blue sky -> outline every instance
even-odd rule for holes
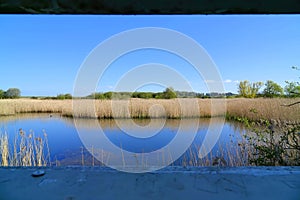
[[[61,93],[72,93],[77,73],[84,60],[96,46],[115,34],[134,28],[153,27],[161,27],[176,30],[190,37],[199,43],[211,57],[217,66],[223,80],[226,91],[237,93],[237,82],[241,80],[260,81],[272,80],[284,86],[286,80],[298,80],[299,73],[291,69],[291,66],[300,66],[300,16],[294,15],[259,15],[207,16],[203,15],[177,16],[96,16],[82,15],[74,16],[52,15],[0,15],[0,70],[1,74],[0,83],[0,89],[6,90],[12,87],[20,88],[23,96],[39,95],[44,96],[51,95],[55,96]],[[102,77],[97,88],[98,91],[108,91],[113,89],[115,84],[126,72],[140,64],[153,62],[165,64],[184,75],[196,92],[207,92],[204,79],[196,75],[192,67],[182,59],[170,53],[150,49],[142,51],[132,52],[115,61]],[[141,89],[157,91],[163,89],[156,86],[148,86]],[[175,89],[179,89],[175,84]]]

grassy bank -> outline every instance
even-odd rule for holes
[[[168,99],[130,99],[128,106],[125,100],[115,100],[113,107],[111,100],[95,100],[95,109],[96,113],[87,105],[93,105],[93,100],[76,100],[78,112],[76,116],[88,118],[90,117],[105,118],[110,118],[114,117],[125,118],[131,117],[135,118],[164,117],[170,118],[191,117],[215,117],[223,114],[222,109],[222,100],[218,99],[195,99],[198,103],[200,112],[196,110],[192,103],[192,99]],[[253,120],[268,119],[272,119],[280,121],[285,121],[300,122],[300,104],[288,107],[282,105],[288,105],[300,100],[300,98],[296,99],[279,98],[269,99],[260,98],[252,99],[237,98],[235,99],[226,99],[226,112],[228,116],[243,117]],[[73,116],[72,104],[72,100],[45,100],[23,99],[6,99],[4,100],[0,100],[0,115],[11,115],[19,113],[43,113],[47,112],[52,113],[60,113],[65,116]],[[212,100],[214,103],[214,109],[212,109]],[[129,107],[129,113],[125,111]],[[115,115],[113,115],[113,110],[115,111]]]

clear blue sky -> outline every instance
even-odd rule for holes
[[[300,66],[300,15],[279,15],[207,16],[203,15],[181,16],[90,16],[86,15],[72,16],[40,15],[0,15],[0,89],[6,90],[12,87],[20,88],[23,96],[40,95],[56,95],[62,93],[73,93],[73,84],[80,66],[91,50],[106,39],[113,35],[129,29],[147,27],[163,27],[182,32],[195,40],[204,47],[216,64],[223,79],[226,90],[237,93],[237,81],[243,80],[258,81],[272,80],[284,86],[286,80],[297,80],[300,73],[291,69],[291,66]],[[129,54],[117,61],[108,71],[99,84],[98,91],[109,91],[121,76],[136,65],[144,63],[164,61],[163,64],[168,64],[187,77],[194,89],[198,92],[206,92],[204,81],[195,76],[193,71],[181,59],[167,53],[153,50]],[[149,90],[156,90],[149,86]]]

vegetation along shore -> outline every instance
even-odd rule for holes
[[[192,117],[214,117],[222,115],[223,113],[217,109],[212,109],[212,101],[214,106],[222,105],[222,99],[180,99],[180,100],[184,102],[185,109],[185,113],[181,113],[179,99],[142,99],[131,98],[129,101],[129,108],[130,116],[121,108],[115,117],[126,118],[130,117],[134,118],[147,118],[154,117],[158,118],[163,117],[171,118]],[[296,123],[300,122],[300,105],[290,106],[294,103],[300,101],[300,98],[256,98],[252,99],[246,98],[234,98],[232,99],[225,99],[226,105],[226,116],[232,118],[246,118],[250,120],[257,121],[264,119],[269,120],[286,121]],[[59,113],[64,116],[73,117],[72,100],[44,100],[20,98],[22,99],[0,99],[0,115],[12,115],[20,113]],[[80,117],[91,118],[96,117],[100,119],[103,118],[113,118],[112,107],[112,101],[116,101],[116,106],[121,105],[127,102],[127,100],[95,100],[95,108],[96,114],[92,111],[87,110],[85,104],[91,104],[94,100],[88,99],[77,99],[82,107],[79,114]],[[189,101],[196,100],[198,103],[200,112],[196,112],[193,106],[189,106]],[[154,106],[158,104],[162,105],[164,110]]]

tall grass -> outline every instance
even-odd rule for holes
[[[287,121],[296,123],[300,123],[300,104],[295,105],[290,107],[286,106],[291,104],[300,100],[299,98],[292,99],[290,98],[265,98],[249,99],[239,98],[237,99],[233,99],[227,100],[227,114],[231,116],[244,117],[256,121],[262,119],[271,120],[271,119],[279,121]]]
[[[223,115],[222,102],[220,99],[196,99],[199,106],[199,110],[195,109],[195,105],[192,105],[193,99],[170,99],[131,99],[127,102],[126,100],[114,100],[112,105],[112,100],[90,100],[86,99],[82,100],[74,100],[76,103],[77,114],[73,114],[72,104],[72,100],[45,100],[23,99],[11,100],[13,99],[7,99],[3,100],[0,100],[0,115],[11,115],[19,113],[43,113],[47,112],[52,113],[59,113],[65,116],[73,116],[85,118],[110,118],[114,117],[121,118],[156,118],[165,117],[170,118],[193,117],[213,117]],[[300,98],[296,99],[279,98],[267,99],[263,98],[251,99],[238,98],[236,99],[225,99],[227,107],[226,111],[227,115],[237,117],[245,117],[252,120],[266,119],[271,120],[300,122],[300,104],[289,107],[284,106],[300,100]],[[128,108],[130,112],[126,112]],[[95,111],[94,108],[94,101],[95,103]],[[212,101],[214,106],[212,108]]]
[[[0,132],[0,149],[1,161],[0,166],[42,166],[51,165],[50,158],[50,152],[48,144],[47,134],[44,132],[42,137],[38,136],[36,137],[32,130],[28,135],[21,128],[18,133],[14,139],[12,144],[9,140],[8,134],[4,132],[4,133]]]

